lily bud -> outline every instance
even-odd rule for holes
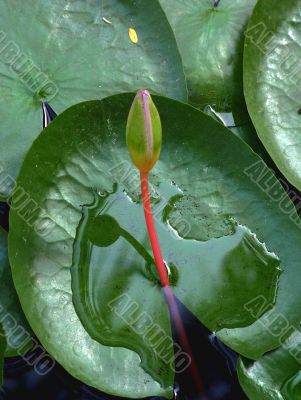
[[[140,172],[147,173],[151,170],[157,161],[160,155],[162,139],[162,131],[160,117],[158,112],[152,100],[150,93],[146,90],[139,90],[136,95],[130,110],[127,123],[126,134],[126,140],[130,156],[133,162]]]

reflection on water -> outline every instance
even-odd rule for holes
[[[73,299],[76,311],[89,334],[101,343],[110,346],[124,346],[140,354],[143,368],[157,380],[162,383],[168,378],[170,371],[169,363],[171,348],[162,362],[152,346],[146,346],[145,339],[141,332],[141,324],[129,323],[125,316],[130,316],[132,322],[144,312],[150,317],[154,323],[158,323],[166,337],[170,334],[170,325],[167,308],[162,295],[149,241],[146,230],[141,200],[137,199],[133,200],[122,188],[115,184],[111,193],[95,194],[94,202],[83,207],[83,215],[78,227],[74,247],[74,256],[71,271],[72,275]],[[248,228],[232,221],[231,229],[226,229],[224,235],[203,240],[177,233],[175,227],[170,225],[174,213],[178,212],[178,205],[184,197],[176,186],[171,183],[163,183],[159,188],[154,206],[154,212],[159,240],[175,294],[185,306],[214,331],[224,328],[243,327],[255,321],[256,317],[244,308],[245,304],[258,296],[264,296],[271,308],[276,300],[280,261],[277,256],[269,251]],[[131,312],[122,311],[122,319],[116,311],[115,300],[130,297],[130,303],[117,305]],[[199,210],[190,207],[190,219]],[[221,216],[219,216],[219,236],[221,233],[220,226]]]

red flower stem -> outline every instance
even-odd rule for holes
[[[140,172],[141,182],[141,190],[144,209],[144,213],[148,232],[153,253],[158,272],[160,277],[162,287],[169,286],[169,280],[168,275],[163,259],[155,228],[152,212],[150,200],[149,188],[148,181],[148,173]]]
[[[194,382],[199,393],[200,394],[204,394],[204,390],[193,355],[193,353],[180,315],[172,289],[169,285],[169,280],[167,271],[163,259],[159,243],[153,218],[149,192],[148,177],[148,173],[140,172],[141,184],[141,190],[144,209],[144,213],[148,232],[154,257],[158,272],[160,277],[161,285],[162,285],[166,301],[168,305],[171,318],[174,320],[175,326],[178,332],[179,338],[184,351],[188,354],[191,360],[190,368]],[[206,400],[206,396],[201,396],[199,400]]]

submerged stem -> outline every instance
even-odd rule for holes
[[[204,389],[199,373],[190,343],[186,332],[185,327],[180,314],[176,301],[175,296],[170,286],[163,288],[163,291],[167,305],[168,305],[169,309],[170,316],[173,321],[180,340],[180,344],[184,352],[189,356],[190,360],[190,364],[189,366],[193,381],[197,390],[199,395],[202,396],[197,400],[207,400],[207,399],[204,393]]]

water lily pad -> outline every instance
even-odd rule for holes
[[[150,261],[151,251],[146,233],[137,172],[130,161],[125,142],[125,126],[133,95],[124,94],[97,101],[86,102],[72,107],[56,118],[33,143],[17,180],[39,207],[26,213],[30,225],[12,209],[9,250],[16,287],[26,314],[35,332],[48,351],[71,373],[88,384],[110,393],[134,397],[170,393],[172,375],[169,371],[159,372],[160,363],[153,362],[151,357],[160,357],[154,348],[145,350],[146,343],[127,319],[117,318],[115,310],[121,296],[127,296],[153,319],[168,337],[169,330],[167,309],[162,302],[162,294]],[[280,184],[258,156],[241,140],[210,117],[190,106],[169,99],[153,96],[162,118],[163,144],[161,157],[151,175],[152,195],[160,241],[165,259],[172,272],[174,292],[185,306],[232,347],[247,356],[256,358],[279,345],[277,337],[263,327],[263,322],[271,324],[279,313],[284,313],[292,324],[299,324],[300,299],[297,294],[301,241],[297,214]],[[270,199],[268,191],[260,188],[256,179],[263,174],[273,190],[291,209],[291,219]],[[253,300],[264,297],[266,305],[255,310]],[[13,198],[13,208],[17,208],[19,199]]]
[[[16,177],[24,155],[39,132],[42,123],[41,110],[41,100],[47,100],[59,114],[67,107],[84,100],[99,99],[112,94],[134,90],[144,87],[152,91],[185,101],[187,97],[186,84],[182,64],[171,28],[157,0],[150,1],[138,0],[125,2],[120,0],[87,1],[43,0],[29,0],[24,2],[5,0],[0,4],[0,58],[1,92],[0,107],[1,129],[0,137],[3,144],[0,151],[1,171],[0,197],[7,197],[13,185],[11,178],[4,180],[4,176]],[[133,43],[128,34],[129,27],[136,31],[138,43]]]
[[[189,95],[191,103],[203,109],[208,104],[216,106],[217,111],[230,111],[235,107],[237,114],[243,106],[242,61],[244,37],[243,32],[256,1],[257,0],[235,0],[231,1],[225,0],[216,1],[210,0],[176,0],[172,1],[166,0],[159,0],[174,31],[183,61],[189,91]]]
[[[260,138],[278,168],[289,181],[300,190],[301,186],[301,180],[300,109],[301,105],[300,82],[300,63],[301,55],[299,21],[301,5],[297,0],[289,0],[285,2],[275,2],[271,0],[259,0],[255,8],[246,33],[245,55],[244,62],[244,82],[247,105],[254,124]]]
[[[11,270],[8,259],[7,248],[7,234],[0,226],[0,324],[3,328],[5,337],[5,356],[8,357],[25,354],[32,346],[32,332],[25,318],[12,281]]]
[[[301,356],[301,331],[295,331],[284,344],[283,346],[276,350],[263,356],[262,358],[255,362],[245,359],[241,359],[238,366],[238,373],[241,384],[246,393],[251,400],[296,400],[300,399],[301,380],[301,370],[300,366]]]

